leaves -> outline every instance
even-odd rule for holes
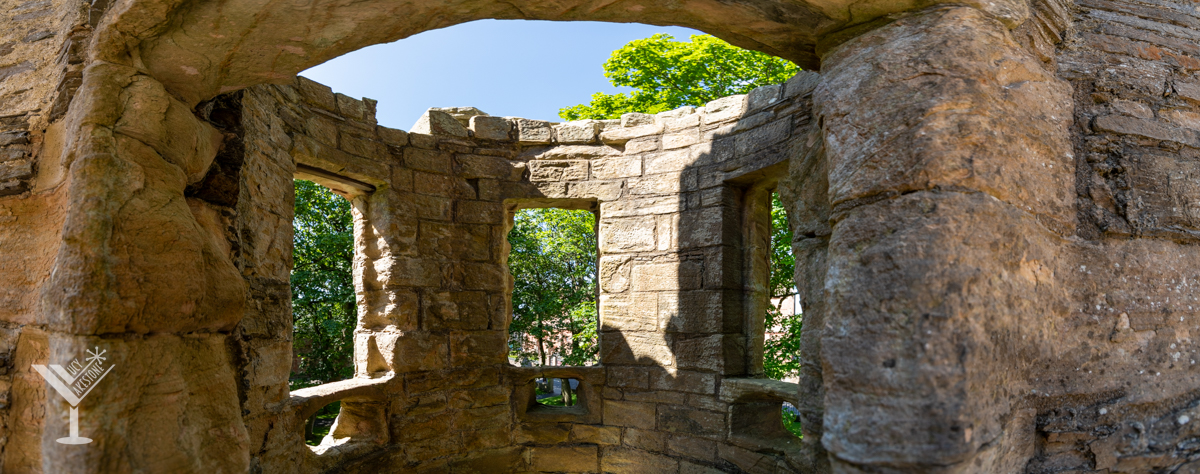
[[[786,214],[777,193],[772,193],[771,221],[772,225],[769,288],[770,297],[773,304],[768,307],[764,326],[768,334],[765,339],[764,352],[764,373],[770,378],[778,380],[798,376],[800,367],[800,339],[803,322],[802,314],[789,315],[792,309],[782,307],[788,297],[798,297],[794,281],[795,261],[791,246],[793,237]]]
[[[656,34],[649,38],[632,41],[613,53],[610,59],[604,64],[605,74],[614,86],[634,88],[633,92],[613,94],[595,93],[590,103],[561,109],[560,116],[565,120],[598,119],[613,119],[630,112],[655,113],[674,109],[686,105],[701,106],[713,100],[726,96],[746,93],[759,86],[782,83],[797,73],[799,68],[788,61],[759,52],[739,48],[710,35],[692,35],[689,42],[681,42],[666,34]]]
[[[356,323],[356,302],[352,274],[353,248],[353,223],[349,202],[324,187],[308,181],[295,180],[294,246],[291,279],[294,334],[293,351],[300,359],[299,369],[292,374],[293,389],[345,379],[353,376],[353,333]]]
[[[517,212],[508,238],[511,248],[508,264],[515,281],[512,297],[513,318],[510,327],[510,356],[535,365],[547,365],[556,359],[564,365],[588,365],[594,363],[598,349],[596,342],[597,321],[596,298],[596,251],[595,216],[592,212],[557,209],[530,209]]]

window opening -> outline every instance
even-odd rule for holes
[[[598,358],[597,259],[596,216],[592,211],[548,208],[518,210],[513,216],[513,226],[507,238],[511,247],[507,264],[514,278],[509,342],[510,362],[518,366],[586,366],[596,364]]]
[[[353,252],[353,221],[349,201],[321,185],[305,180],[294,180],[295,202],[293,248],[293,266],[290,278],[292,295],[293,337],[293,358],[289,384],[291,391],[347,379],[353,377],[353,331],[357,322],[356,299],[352,274]],[[308,445],[318,445],[333,424],[340,410],[340,402],[334,402],[324,407],[305,421],[305,440]]]
[[[570,407],[578,404],[578,392],[580,385],[580,380],[571,378],[540,378],[535,380],[535,391],[537,404],[548,406]]]
[[[305,432],[305,441],[308,446],[316,446],[320,445],[325,436],[329,434],[339,414],[341,402],[337,401],[329,404],[319,410],[307,420]]]
[[[768,293],[769,300],[764,317],[764,352],[763,363],[764,375],[771,379],[794,383],[799,382],[801,339],[803,314],[795,281],[795,259],[792,248],[792,233],[778,191],[771,191],[770,196],[770,235]],[[779,409],[782,429],[798,438],[803,437],[799,410],[789,402],[781,402]]]

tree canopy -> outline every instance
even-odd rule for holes
[[[614,119],[631,112],[654,113],[670,110],[686,105],[701,106],[710,101],[726,96],[746,93],[759,86],[782,83],[797,73],[798,67],[791,62],[759,52],[742,49],[710,35],[692,35],[689,42],[682,42],[667,34],[656,34],[649,38],[634,40],[614,52],[604,66],[605,75],[614,86],[634,88],[632,92],[612,94],[598,93],[592,95],[591,102],[561,109],[559,115],[565,120],[598,119]]]
[[[299,367],[292,375],[292,386],[296,388],[346,379],[353,375],[353,331],[356,325],[356,302],[352,274],[353,248],[353,223],[349,202],[326,188],[308,181],[294,180],[295,198],[293,267],[291,278],[294,335],[293,352],[299,359]]]
[[[562,365],[590,365],[596,362],[597,348],[597,248],[595,215],[590,212],[559,209],[529,209],[518,211],[514,218],[514,225],[507,237],[511,247],[508,265],[516,283],[512,295],[512,321],[510,325],[510,357],[535,365],[552,365],[552,361]]]

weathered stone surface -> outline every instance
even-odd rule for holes
[[[468,132],[464,125],[449,113],[436,109],[430,109],[425,112],[411,128],[410,133],[416,133],[434,135],[441,135],[459,137],[468,137]]]
[[[2,2],[8,23],[0,27],[0,389],[0,470],[7,472],[333,472],[715,472],[1184,472],[1194,468],[1196,294],[1200,234],[1200,131],[1196,22],[1190,4],[1120,0],[959,2],[653,2],[635,6],[471,0],[397,5],[316,3],[296,7],[183,0],[168,5],[142,0],[84,6],[55,0]],[[509,17],[672,24],[700,28],[745,46],[798,60],[807,70],[786,83],[663,113],[565,124],[484,115],[475,108],[434,109],[409,133],[376,125],[374,100],[355,99],[293,74],[351,50],[470,20]],[[505,230],[510,210],[534,205],[599,210],[600,368],[560,368],[549,377],[580,377],[582,405],[568,409],[528,406],[527,374],[506,361],[511,282],[505,270]],[[356,378],[288,394],[290,360],[291,179],[315,178],[351,198],[355,216]],[[804,321],[797,386],[763,381],[761,364],[765,211],[771,189],[778,189],[790,221]],[[82,407],[83,432],[97,439],[84,453],[53,442],[66,428],[65,406],[29,366],[72,356],[87,346],[109,348],[121,391],[99,389]],[[744,437],[778,412],[750,414],[744,405],[772,406],[786,398],[800,408],[804,440]],[[303,422],[319,406],[341,400],[343,409],[331,436],[311,451],[302,443]]]

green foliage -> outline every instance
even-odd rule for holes
[[[780,306],[773,304],[768,308],[765,320],[766,332],[779,332],[778,336],[768,336],[765,341],[764,352],[764,373],[770,378],[778,380],[799,374],[800,364],[800,338],[802,326],[802,314],[785,315]],[[781,304],[784,298],[796,295],[794,275],[795,269],[795,259],[791,249],[792,233],[788,224],[786,214],[777,193],[772,193],[771,221],[772,225],[769,288],[771,301]]]
[[[292,389],[345,379],[353,376],[353,333],[356,323],[356,304],[352,273],[353,249],[353,222],[348,201],[325,188],[309,181],[295,180],[295,200],[293,268],[291,279],[294,334],[292,351],[300,357],[299,369],[291,375]]]
[[[787,410],[781,410],[782,421],[784,428],[798,438],[803,438],[801,419],[798,416],[791,413]]]
[[[512,296],[513,312],[509,342],[511,358],[543,366],[556,356],[565,365],[589,365],[595,363],[598,351],[597,340],[596,280],[597,250],[594,213],[584,211],[571,211],[560,209],[530,209],[517,212],[508,238],[511,248],[508,265],[516,283]]]
[[[332,426],[340,412],[340,400],[325,406],[307,420],[306,425],[305,441],[307,445],[314,446],[318,445],[329,432]]]
[[[559,115],[565,120],[620,118],[622,114],[631,112],[654,113],[670,110],[686,105],[701,106],[710,101],[726,96],[746,93],[759,86],[782,83],[797,73],[798,67],[788,61],[762,53],[739,48],[710,35],[692,35],[689,42],[681,42],[666,34],[656,34],[649,38],[632,41],[613,53],[611,57],[604,65],[605,74],[614,86],[634,88],[632,92],[613,94],[595,93],[589,103],[561,109]]]

